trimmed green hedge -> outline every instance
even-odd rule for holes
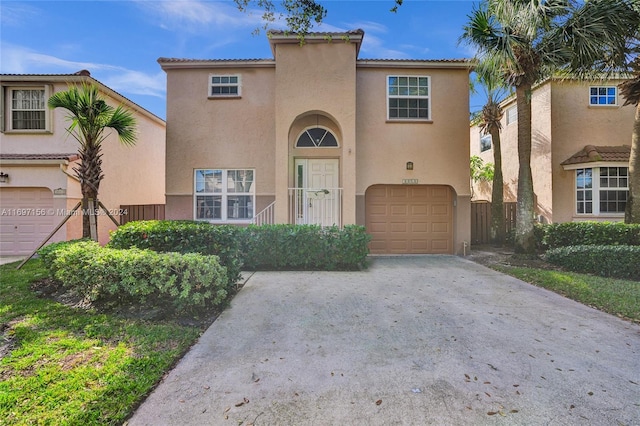
[[[230,282],[236,282],[242,268],[249,270],[352,270],[364,266],[368,252],[368,244],[370,237],[362,226],[348,225],[342,228],[334,227],[323,228],[315,225],[294,225],[284,224],[241,227],[233,225],[213,225],[205,222],[185,221],[148,221],[144,222],[130,222],[122,226],[112,233],[109,246],[122,249],[134,247],[163,252],[173,251],[183,253],[190,252],[219,255],[221,263],[228,268]]]
[[[139,303],[168,308],[176,313],[195,312],[202,308],[222,304],[226,299],[229,288],[226,268],[220,265],[218,256],[209,256],[193,253],[182,254],[176,253],[159,253],[149,250],[132,249],[124,250],[102,247],[98,243],[91,241],[79,241],[50,246],[39,252],[52,277],[62,283],[64,287],[89,300],[106,304]]]
[[[135,247],[139,249],[148,249],[158,252],[194,253],[219,256],[221,264],[227,268],[229,282],[234,283],[239,280],[242,266],[241,235],[243,228],[231,225],[213,225],[205,222],[164,220],[162,221],[134,221],[121,226],[111,234],[111,239],[108,246],[113,248],[124,249]]]
[[[543,237],[542,242],[545,247],[550,249],[567,246],[592,245],[625,245],[636,246],[640,245],[640,224],[627,224],[620,222],[601,222],[587,221],[585,222],[571,222],[545,225],[543,228]]]
[[[628,278],[636,280],[640,280],[640,246],[618,245],[581,245],[579,246],[568,246],[555,248],[547,251],[544,257],[546,261],[576,272],[589,273],[601,276],[623,278]]]
[[[363,226],[349,225],[345,226],[341,229],[337,227],[322,227],[314,225],[297,225],[280,224],[276,225],[249,226],[243,230],[243,247],[245,268],[252,270],[353,270],[361,268],[365,265],[368,252],[368,243],[371,237],[367,234]]]

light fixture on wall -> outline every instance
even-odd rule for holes
[[[9,175],[3,172],[0,172],[0,183],[7,183],[9,179]]]
[[[410,161],[406,163],[406,170],[413,170],[414,166],[413,162]]]

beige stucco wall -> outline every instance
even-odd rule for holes
[[[634,113],[633,107],[610,106],[598,107],[589,107],[589,87],[593,85],[617,85],[619,81],[599,82],[559,81],[553,80],[536,87],[532,95],[532,157],[531,162],[535,193],[537,202],[536,213],[543,216],[545,222],[563,222],[576,220],[595,219],[595,216],[575,215],[575,172],[571,170],[564,171],[561,163],[589,144],[598,146],[630,144]],[[501,134],[503,170],[505,185],[505,201],[516,202],[517,194],[518,159],[517,152],[517,123],[506,125],[506,114]],[[470,128],[471,155],[477,154],[487,162],[493,162],[493,149],[479,153],[479,130],[475,125]],[[474,200],[491,200],[491,186],[484,184],[474,184]],[[598,219],[619,219],[619,216],[602,216]],[[505,110],[516,103],[513,101],[505,104]]]
[[[587,145],[603,146],[610,145],[631,145],[631,138],[635,111],[633,106],[622,107],[623,99],[619,97],[617,106],[589,107],[589,85],[618,85],[621,81],[582,83],[572,81],[566,82],[554,82],[552,96],[553,108],[552,112],[553,128],[553,200],[554,210],[553,221],[558,222],[592,219],[596,216],[578,215],[575,212],[574,170],[565,171],[560,164]],[[601,220],[608,219],[619,220],[623,219],[622,215],[613,215],[607,216],[603,215],[597,218]]]
[[[325,117],[325,121],[331,121],[330,126],[339,130],[339,148],[320,154],[325,158],[338,158],[340,165],[340,182],[343,189],[342,220],[344,224],[355,224],[355,214],[356,102],[356,43],[319,41],[305,44],[277,44],[275,48],[276,70],[275,114],[276,144],[276,199],[286,199],[287,188],[293,186],[293,167],[296,156],[309,157],[306,152],[314,149],[291,149],[295,143],[295,139],[306,123],[296,122],[311,113],[317,113]],[[276,203],[276,220],[281,221],[289,220],[286,203]]]
[[[102,202],[119,220],[118,210],[122,204],[164,204],[165,148],[165,126],[164,121],[126,101],[125,106],[133,113],[137,123],[137,141],[135,146],[127,147],[120,143],[115,132],[106,128],[107,137],[103,143],[102,169],[105,176],[101,183],[99,195]],[[65,195],[54,195],[54,204],[56,208],[56,224],[64,218],[58,213],[66,209],[72,209],[81,198],[80,185],[71,175],[75,176],[74,165],[62,160],[51,161],[46,165],[40,160],[2,161],[2,170],[11,176],[10,182],[2,186],[17,187],[46,187],[52,190],[63,190]],[[36,133],[9,132],[0,133],[0,151],[4,154],[72,154],[78,151],[77,141],[66,133],[69,123],[66,117],[68,113],[62,109],[48,110],[51,123],[49,131]],[[49,94],[68,89],[68,81],[48,82],[46,75],[38,79],[31,75],[28,83],[3,80],[1,84],[12,87],[46,86]],[[80,238],[82,234],[81,216],[74,216],[56,234],[56,238],[69,239]],[[117,228],[107,216],[99,216],[99,241],[104,244],[109,241],[109,231]],[[103,95],[109,104],[115,107],[125,101],[111,97],[109,91],[104,91]],[[73,76],[74,81],[78,81],[79,77]]]
[[[193,219],[194,170],[202,168],[254,168],[257,200],[275,196],[275,125],[274,121],[275,71],[273,67],[261,68],[244,67],[240,68],[207,68],[168,70],[167,75],[167,121],[166,190],[167,198],[166,219]],[[225,75],[242,74],[242,98],[208,98],[209,74],[221,74]],[[258,202],[257,211],[262,207]]]
[[[288,222],[288,188],[294,186],[294,165],[297,158],[338,158],[340,167],[340,185],[343,189],[342,224],[364,224],[364,195],[368,187],[377,184],[402,184],[404,179],[418,179],[419,184],[450,185],[456,198],[455,220],[455,252],[462,252],[463,242],[470,239],[470,214],[468,106],[468,69],[458,64],[448,67],[443,63],[425,70],[425,65],[382,65],[357,61],[358,43],[311,38],[303,45],[276,38],[271,40],[275,61],[160,61],[167,74],[167,218],[178,219],[193,218],[194,168],[255,168],[257,209],[276,199],[276,222]],[[427,75],[431,77],[432,119],[429,123],[386,122],[386,77],[390,75]],[[209,74],[241,76],[242,94],[241,98],[207,99]],[[338,148],[295,148],[296,139],[304,129],[317,124],[331,130],[338,140]],[[414,161],[414,171],[406,171],[406,161]]]
[[[454,212],[454,228],[456,232],[454,244],[456,252],[462,252],[463,242],[470,239],[469,187],[469,148],[468,115],[469,96],[468,91],[468,71],[464,69],[376,68],[360,67],[357,76],[358,91],[357,104],[357,194],[362,197],[369,187],[376,184],[402,184],[404,179],[417,179],[417,183],[423,185],[448,185],[452,187],[457,206]],[[386,120],[387,109],[386,79],[388,75],[428,75],[431,79],[431,120],[427,122],[402,122]],[[414,163],[414,170],[407,170],[405,164],[410,161]],[[364,215],[358,215],[361,221]]]

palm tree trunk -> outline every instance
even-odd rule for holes
[[[518,151],[519,167],[517,199],[515,243],[515,252],[520,253],[533,254],[535,250],[534,219],[534,194],[531,167],[532,135],[531,114],[531,103],[530,99],[531,91],[531,84],[524,83],[516,87],[517,110],[518,116]]]
[[[83,221],[83,238],[87,238],[98,241],[97,227],[98,219],[96,214],[98,203],[98,191],[100,183],[103,177],[101,165],[102,161],[101,146],[88,143],[80,149],[80,153],[81,163],[79,168],[75,170],[77,175],[81,182]]]
[[[625,223],[640,223],[640,136],[640,103],[636,105],[635,117],[632,138],[631,150],[629,164],[629,195],[625,215]]]
[[[500,132],[498,128],[494,127],[491,132],[493,148],[494,162],[494,174],[492,186],[491,221],[490,237],[493,244],[497,246],[502,246],[505,239],[505,222],[503,196],[503,179],[502,168],[501,147]]]

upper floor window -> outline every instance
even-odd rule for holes
[[[14,131],[44,131],[48,129],[49,125],[49,112],[47,109],[47,104],[48,90],[44,87],[21,87],[19,88],[7,88],[6,110],[8,110],[6,126],[7,130]]]
[[[430,120],[430,77],[426,76],[387,76],[388,120]]]
[[[576,214],[589,214],[596,215],[606,213],[623,214],[625,210],[629,192],[628,183],[628,167],[602,167],[598,168],[584,168],[576,169]]]
[[[209,97],[239,97],[241,94],[241,79],[239,75],[210,75],[210,82]]]
[[[255,194],[254,169],[196,169],[195,174],[195,195],[194,199],[195,205],[194,215],[196,220],[203,220],[225,222],[248,222],[254,218]]]
[[[517,110],[517,106],[512,106],[506,110],[506,115],[505,113],[506,119],[506,124],[508,125],[517,122],[518,117]]]
[[[591,86],[590,89],[589,105],[593,106],[604,105],[617,105],[617,87],[613,86]]]
[[[313,127],[305,130],[299,137],[296,143],[296,147],[337,147],[338,145],[336,138],[331,132],[326,129],[319,127]]]
[[[481,132],[480,137],[480,152],[484,152],[490,150],[492,147],[492,138],[491,134],[486,134],[484,136]]]

